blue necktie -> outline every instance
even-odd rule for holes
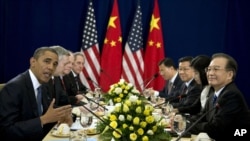
[[[42,115],[42,89],[40,85],[37,89],[37,102],[38,112],[39,116]]]
[[[214,93],[213,100],[213,105],[215,105],[217,98],[217,97]]]

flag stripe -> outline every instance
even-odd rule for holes
[[[95,79],[96,82],[98,80],[96,79],[99,75],[100,66],[98,60],[96,59],[91,59],[94,58],[98,58],[98,56],[99,50],[98,52],[97,47],[93,47],[84,52],[84,54],[88,61],[86,61],[86,66],[90,66],[89,68],[85,68],[89,71],[87,71],[89,75],[89,77]]]
[[[131,49],[130,51],[129,47],[125,47],[124,59],[123,64],[123,72],[127,72],[125,73],[123,73],[123,77],[126,81],[127,80],[132,83],[136,86],[138,90],[142,90],[143,88],[143,86],[141,85],[143,82],[143,78],[141,74],[143,74],[143,62],[141,50],[136,52],[137,53],[132,54]]]

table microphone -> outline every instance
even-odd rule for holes
[[[86,77],[88,81],[91,81],[96,87],[101,89],[102,90],[103,90],[101,86],[100,88],[100,86],[97,82],[93,81],[89,76],[87,77]]]
[[[122,141],[127,141],[127,140],[123,135],[122,133],[121,133],[117,130],[107,123],[104,121],[106,120],[104,120],[96,114],[91,110],[84,105],[82,105],[85,109],[97,118],[106,125],[110,127],[108,128],[110,128],[114,131],[118,133],[120,136],[121,134]]]
[[[157,74],[156,72],[150,79],[146,85],[144,87],[143,92],[151,82],[159,76],[158,72]],[[146,81],[143,83],[142,83],[143,85]]]
[[[105,110],[109,110],[107,108],[97,102],[83,94],[81,95],[83,96],[89,101],[93,102],[104,109]]]
[[[203,114],[202,114],[200,118],[199,118],[190,126],[188,126],[190,127],[186,129],[176,140],[177,141],[179,141],[181,137],[182,137],[190,130],[205,116],[212,111],[216,109],[218,109],[224,104],[226,100],[220,100],[220,102],[217,102],[215,106],[214,107]]]
[[[155,105],[154,107],[156,107],[166,104],[168,102],[170,102],[174,100],[183,98],[187,97],[187,94],[182,94],[180,95],[175,97],[171,97],[165,100],[165,102]]]
[[[108,79],[110,83],[110,84],[115,83],[115,82],[111,76],[111,75],[108,74],[104,69],[100,68],[100,72],[104,74]]]

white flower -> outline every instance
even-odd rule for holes
[[[125,119],[124,115],[119,115],[118,119],[121,121],[124,121]]]
[[[133,85],[132,83],[128,83],[128,87],[130,88],[134,86]]]
[[[123,79],[119,79],[121,80],[117,83],[120,84],[124,84],[125,82],[125,80]]]
[[[149,130],[148,129],[147,134],[152,135],[155,133],[151,130]]]
[[[115,107],[121,107],[121,103],[117,103],[116,102]]]
[[[132,88],[132,93],[139,93],[139,91],[138,90],[134,88],[133,90]]]
[[[122,88],[118,87],[114,89],[116,90],[114,91],[116,94],[120,94],[122,92]]]
[[[132,102],[136,102],[138,99],[138,97],[134,95],[131,95],[129,98],[130,101]]]
[[[115,88],[114,87],[116,86],[112,85],[110,87],[111,90]]]

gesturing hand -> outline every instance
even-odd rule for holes
[[[67,105],[56,108],[53,107],[54,103],[55,103],[55,99],[53,99],[52,102],[51,102],[49,107],[45,114],[40,117],[41,121],[43,125],[47,123],[58,122],[62,121],[62,119],[69,119],[67,118],[71,117],[71,113],[72,109],[71,105]]]

